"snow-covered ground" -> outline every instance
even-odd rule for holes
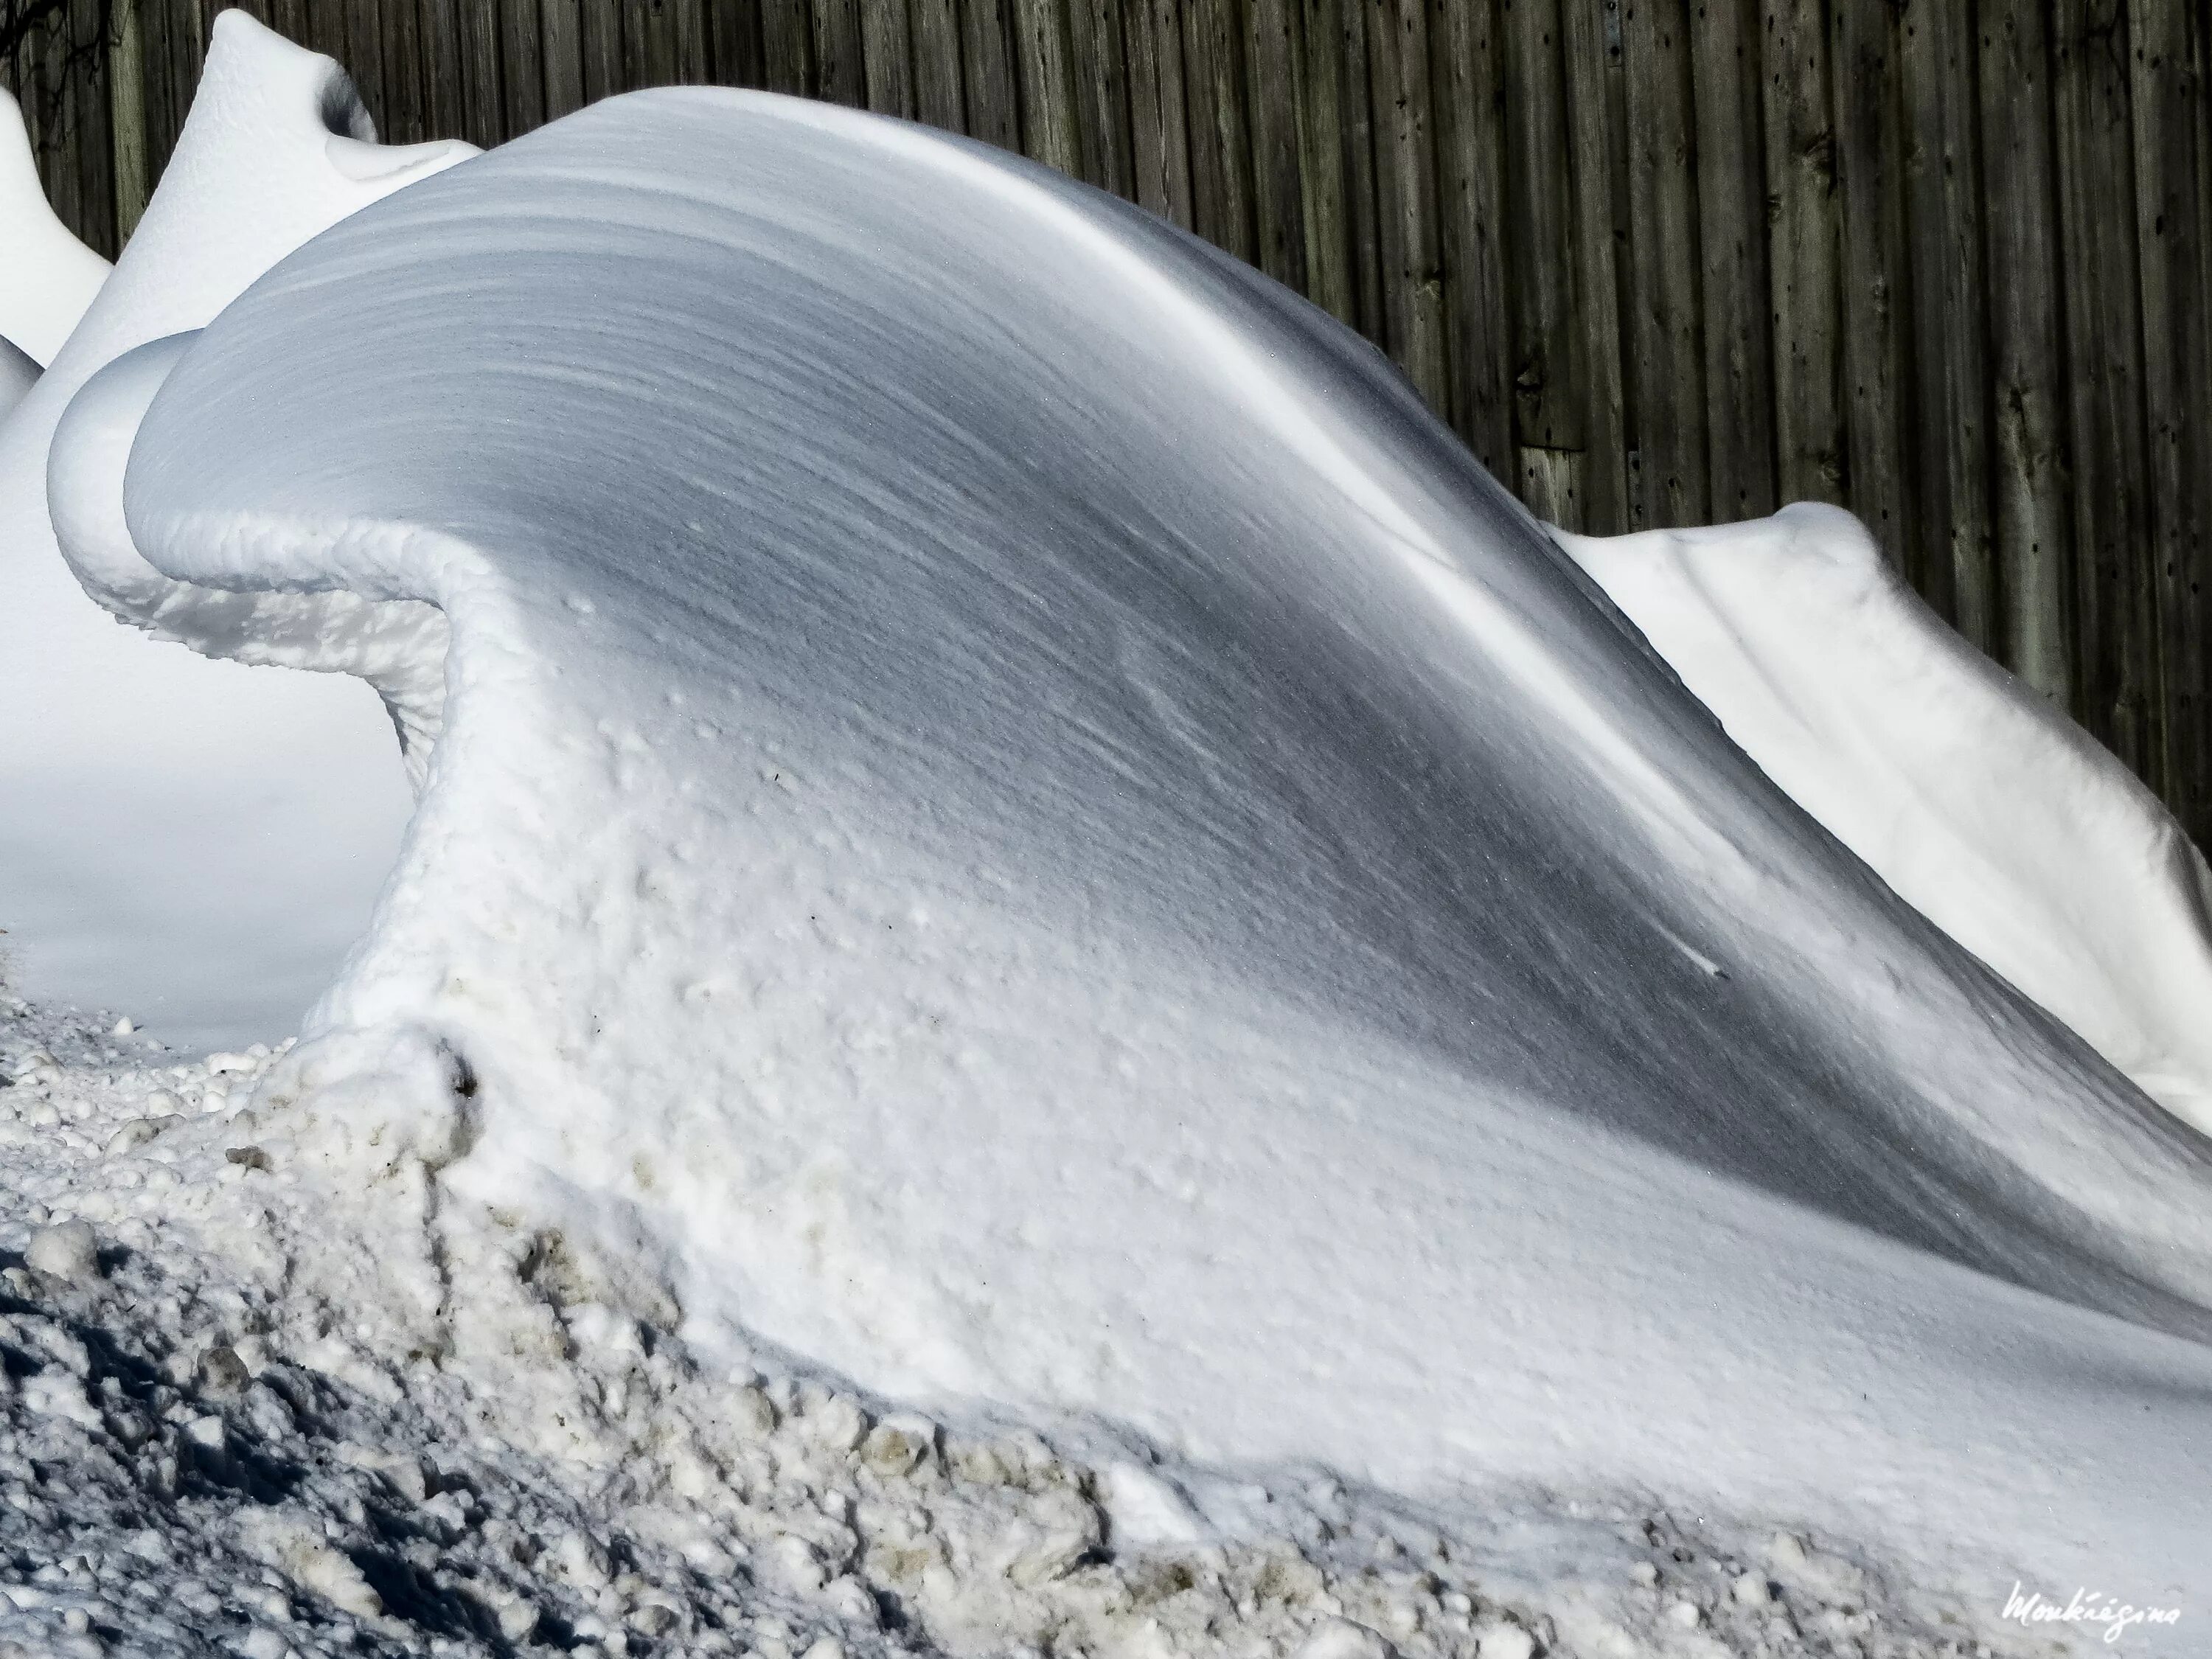
[[[412,1155],[383,1167],[307,1139],[249,1099],[274,1060],[264,1049],[184,1064],[99,1019],[56,1018],[0,996],[0,1653],[5,1659],[554,1651],[841,1659],[841,1656],[1082,1654],[1096,1659],[1512,1659],[1732,1654],[1850,1659],[2043,1651],[2027,1640],[1990,1648],[1907,1609],[1874,1559],[1831,1540],[1630,1494],[1520,1492],[1451,1528],[1416,1507],[1304,1468],[1234,1489],[1249,1523],[1226,1536],[1190,1516],[1168,1470],[1085,1463],[1014,1421],[929,1419],[778,1364],[704,1364],[675,1336],[671,1308],[574,1237],[442,1200],[435,1177]]]
[[[1054,173],[915,127],[756,94],[692,91],[617,100],[480,159],[375,149],[332,68],[230,16],[173,169],[112,281],[0,434],[0,573],[35,599],[0,834],[27,839],[0,897],[34,975],[90,937],[83,982],[120,985],[134,916],[166,994],[293,952],[274,984],[337,971],[298,1043],[177,1066],[135,1032],[10,1002],[1,1094],[12,1482],[0,1504],[26,1651],[600,1649],[1330,1659],[2048,1651],[2053,1631],[2003,1623],[2012,1593],[2172,1611],[2118,1633],[2124,1651],[2197,1651],[2212,1521],[2212,1144],[2189,1125],[2192,1003],[2140,966],[2143,940],[2185,966],[2204,919],[2185,860],[2156,865],[2157,817],[2082,754],[2046,778],[2054,726],[1872,605],[1827,660],[1837,700],[1906,708],[1877,647],[1973,681],[1953,744],[1997,732],[2023,770],[1958,788],[1939,740],[1840,765],[1840,716],[1759,737],[1711,655],[1620,580],[1647,544],[1575,545],[1676,669],[1352,336],[1232,261]],[[398,788],[398,726],[421,798],[366,936],[337,972],[330,939],[360,924],[321,838]],[[1780,550],[1734,625],[1780,639],[1828,597],[1784,520],[1719,539]],[[278,896],[268,941],[178,926],[179,892]],[[1855,791],[1942,784],[1885,843],[1850,817]],[[2089,968],[2033,937],[1972,934],[2015,896],[2039,902]],[[314,857],[264,872],[179,805]],[[2000,827],[2057,793],[2073,814],[2023,862]],[[1905,878],[1945,833],[1961,881],[1929,900]],[[2064,898],[2069,860],[2098,864],[2103,910]],[[264,728],[234,719],[209,673],[265,702]]]

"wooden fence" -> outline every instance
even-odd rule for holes
[[[2212,138],[2205,90],[2212,0],[256,0],[247,10],[349,65],[388,141],[459,135],[487,147],[611,92],[683,81],[760,86],[904,115],[1020,150],[1168,216],[1298,289],[1380,343],[1487,465],[1545,517],[1595,532],[1750,516],[1803,497],[1850,506],[1939,611],[2108,743],[2212,843],[2212,737],[2205,584],[2212,520]],[[134,224],[187,106],[215,9],[204,0],[76,0],[13,59],[56,205],[92,244],[111,252]]]

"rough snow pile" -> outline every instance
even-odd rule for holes
[[[2193,1593],[2212,1498],[2193,1474],[2212,1453],[2212,1152],[1897,897],[1753,767],[1610,605],[1364,344],[1268,283],[1145,216],[1023,162],[891,122],[757,95],[690,91],[610,102],[353,215],[285,260],[193,340],[120,361],[79,395],[50,473],[71,562],[109,605],[205,649],[362,662],[414,727],[424,796],[370,935],[256,1102],[344,1161],[418,1160],[437,1206],[476,1204],[604,1260],[718,1364],[791,1352],[910,1409],[1028,1418],[1093,1462],[1127,1529],[1185,1524],[1145,1483],[1159,1458],[1209,1523],[1234,1529],[1239,1492],[1320,1467],[1470,1529],[1527,1486],[1660,1492],[1702,1513],[1782,1516],[1899,1555],[1964,1617],[1994,1618],[2014,1577],[2177,1601]]]
[[[1922,913],[2075,1032],[2177,1116],[2212,1135],[2212,871],[2170,812],[2109,752],[1943,624],[1886,562],[1862,525],[1839,510],[1805,503],[1758,523],[1602,538],[1559,537],[1765,772]]]
[[[0,1656],[64,1656],[570,1652],[842,1659],[867,1655],[1050,1653],[1102,1659],[1340,1659],[1749,1655],[1867,1659],[2002,1651],[1914,1621],[1867,1565],[1796,1534],[1740,1527],[1615,1498],[1578,1504],[1527,1497],[1462,1533],[1307,1470],[1242,1493],[1267,1524],[1225,1539],[1190,1521],[1164,1474],[1109,1474],[1057,1452],[1032,1432],[900,1413],[785,1368],[702,1368],[651,1293],[562,1234],[445,1199],[419,1150],[386,1157],[252,1094],[274,1062],[264,1049],[182,1065],[100,1020],[53,1017],[0,996]],[[1172,1522],[1178,1536],[1147,1540],[1114,1517],[1138,1510]]]
[[[46,198],[18,103],[10,93],[0,89],[0,340],[37,367],[50,363],[80,320],[108,275],[108,263],[84,246],[60,222]],[[6,365],[10,354],[0,350],[0,417],[8,412],[6,388],[15,372]]]
[[[392,859],[410,800],[386,712],[368,689],[337,676],[257,673],[167,644],[154,648],[91,602],[58,559],[47,514],[46,464],[52,433],[74,392],[100,367],[142,343],[204,324],[277,258],[358,207],[474,153],[462,143],[380,148],[343,71],[234,12],[219,18],[199,93],[155,197],[112,276],[52,218],[21,147],[12,106],[0,111],[0,335],[15,315],[49,318],[45,332],[16,342],[49,368],[0,424],[0,579],[9,633],[0,657],[0,702],[10,714],[0,742],[0,905],[24,985],[53,1000],[124,1000],[178,1041],[216,1046],[290,1029],[360,932]]]

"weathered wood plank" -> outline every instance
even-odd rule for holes
[[[429,137],[440,138],[462,138],[469,136],[461,21],[459,12],[459,0],[420,0],[418,8],[424,80],[422,106],[424,125]]]
[[[2061,343],[2049,46],[2039,0],[1982,0],[1981,118],[1984,135],[1995,418],[1993,430],[2002,659],[2028,685],[2064,707],[2071,702],[2072,672],[2067,631],[2073,581],[2071,522],[2065,507],[2065,438],[2057,381]]]
[[[386,143],[398,144],[419,143],[430,136],[427,125],[422,32],[417,0],[384,0],[383,82],[386,94],[381,129]]]
[[[1625,441],[1621,304],[1614,251],[1625,231],[1625,147],[1620,140],[1622,58],[1618,12],[1570,3],[1564,13],[1565,92],[1568,111],[1571,238],[1571,316],[1578,320],[1577,381],[1588,404],[1581,418],[1582,447],[1571,515],[1557,520],[1568,528],[1611,534],[1628,528],[1627,447]]]
[[[384,0],[347,0],[343,8],[345,29],[343,51],[337,55],[351,76],[380,137],[386,132],[388,118],[383,57],[384,30]]]
[[[1268,275],[1302,292],[1307,284],[1302,161],[1296,92],[1302,82],[1298,68],[1302,54],[1297,0],[1254,0],[1249,13],[1250,33],[1247,44],[1249,71],[1258,263]]]
[[[1420,0],[1370,0],[1370,75],[1377,117],[1376,178],[1380,203],[1388,351],[1431,407],[1448,416],[1449,386],[1436,192],[1436,163],[1425,7]]]
[[[583,70],[583,23],[580,0],[540,0],[542,43],[540,51],[546,119],[555,120],[582,106],[586,101]]]
[[[1838,5],[1832,9],[1831,57],[1838,140],[1838,190],[1841,210],[1841,246],[1849,504],[1868,526],[1889,561],[1910,578],[1919,578],[1926,563],[1910,392],[1911,278],[1905,241],[1900,88],[1893,21],[1886,9]]]
[[[2132,0],[2129,7],[2135,177],[2155,563],[2152,592],[2156,622],[2159,698],[2164,714],[2152,780],[2203,844],[2212,829],[2208,815],[2203,728],[2208,690],[2203,617],[2208,541],[2212,541],[2212,468],[2204,453],[2203,388],[2212,382],[2212,339],[2203,300],[2207,250],[2201,187],[2208,161],[2199,40],[2181,9],[2158,0]]]
[[[1695,168],[1695,124],[1690,100],[1690,0],[1638,0],[1624,18],[1631,246],[1627,341],[1637,359],[1638,480],[1632,512],[1638,528],[1704,523],[1709,520],[1709,465]]]
[[[1181,29],[1175,13],[1178,0],[1132,0],[1123,33],[1128,47],[1134,199],[1142,206],[1188,229],[1194,224]]]
[[[1125,21],[1126,0],[1070,0],[1071,41],[1073,52],[1080,144],[1084,158],[1082,175],[1087,181],[1126,198],[1133,198],[1135,184]]]
[[[147,123],[145,73],[146,15],[155,0],[118,0],[107,47],[105,73],[109,90],[108,108],[112,167],[113,251],[127,241],[143,213],[150,193],[149,139]]]
[[[1765,0],[1763,46],[1767,171],[1772,228],[1770,273],[1775,341],[1778,483],[1784,500],[1844,501],[1847,486],[1842,384],[1842,310],[1839,276],[1839,231],[1825,0]]]
[[[708,80],[714,84],[757,88],[765,84],[763,33],[763,0],[708,0],[707,11]]]
[[[902,118],[913,118],[917,108],[915,88],[912,21],[908,0],[862,0],[862,33],[868,108],[877,112]]]
[[[2132,212],[2115,212],[2113,204],[2135,202],[2126,0],[2057,0],[2052,9],[2053,83],[2067,353],[2065,380],[2072,438],[2072,498],[2075,546],[2075,717],[2137,771],[2146,768],[2157,743],[2153,534],[2140,478],[2148,446],[2142,419],[2143,370],[2139,264]]]
[[[1380,343],[1387,334],[1385,277],[1381,252],[1381,203],[1377,172],[1378,123],[1370,67],[1367,0],[1337,0],[1340,43],[1339,84],[1341,90],[1341,167],[1352,257],[1354,325],[1369,340]]]
[[[866,107],[865,46],[860,12],[860,0],[813,0],[813,33],[816,85],[813,95],[832,102],[855,107]]]
[[[958,0],[912,0],[916,118],[932,125],[956,132],[968,131]]]
[[[1502,234],[1504,212],[1502,42],[1498,40],[1496,0],[1457,0],[1439,7],[1432,57],[1437,125],[1439,209],[1447,277],[1448,346],[1451,371],[1453,424],[1483,463],[1503,479],[1512,477],[1510,331]]]
[[[1012,0],[1019,97],[1021,149],[1031,158],[1074,177],[1081,177],[1082,157],[1067,0]]]
[[[584,100],[588,104],[629,89],[624,55],[622,10],[625,0],[581,0],[580,16],[580,57]],[[803,7],[807,0],[790,0],[790,3]]]
[[[1922,593],[1968,638],[1986,650],[1996,636],[1994,555],[1989,484],[1979,141],[1973,74],[1975,39],[1950,0],[1908,0],[1898,25],[1905,113],[1905,182],[1908,243],[1914,276],[1913,342],[1923,453],[1921,480],[1929,545],[1919,577]]]
[[[668,86],[677,83],[679,73],[676,23],[673,0],[622,0],[624,78],[629,89]]]
[[[505,107],[505,132],[508,137],[519,136],[544,124],[546,113],[543,54],[544,38],[538,0],[498,0],[501,82]]]
[[[465,136],[474,144],[489,149],[510,136],[507,92],[503,76],[500,13],[495,6],[480,0],[457,0],[460,37],[460,65]]]
[[[670,84],[702,85],[712,83],[709,30],[707,15],[707,0],[665,0],[672,44],[672,70]]]
[[[1342,0],[1298,0],[1300,59],[1296,94],[1308,297],[1347,325],[1355,322],[1357,295],[1346,193]]]
[[[969,136],[1012,151],[1022,149],[1018,82],[1015,62],[1012,0],[961,0],[963,52],[963,75],[967,100]]]
[[[1697,179],[1711,508],[1717,519],[1744,520],[1771,513],[1776,506],[1771,301],[1769,284],[1767,209],[1756,0],[1701,0],[1691,17],[1692,71],[1698,139]]]

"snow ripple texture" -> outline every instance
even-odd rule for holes
[[[416,710],[422,798],[372,931],[254,1101],[301,1158],[416,1169],[440,1193],[627,1263],[639,1308],[734,1365],[785,1354],[944,1415],[1026,1413],[1133,1492],[1159,1459],[1212,1525],[1266,1470],[1317,1467],[1449,1513],[1513,1482],[1653,1489],[1895,1547],[1987,1613],[2014,1571],[2181,1600],[2212,1530],[2211,1430],[2212,1165],[2203,1141],[1905,904],[1762,775],[1605,599],[1362,343],[1280,289],[1144,215],[1018,161],[902,125],[757,94],[682,90],[612,100],[367,207],[278,265],[196,338],[127,357],[79,394],[55,446],[55,512],[66,552],[111,605],[161,606],[175,636],[239,594],[305,607],[334,663],[358,644],[393,706]]]

